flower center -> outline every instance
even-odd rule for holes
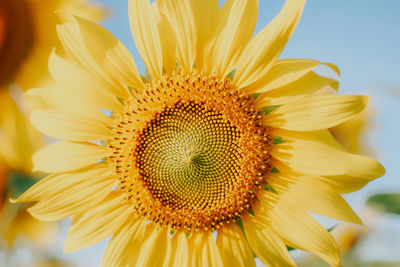
[[[121,182],[119,189],[126,194],[126,200],[134,206],[137,212],[153,222],[169,225],[173,229],[189,231],[196,230],[215,230],[225,223],[229,223],[240,219],[242,215],[250,209],[263,182],[263,178],[270,168],[270,153],[271,139],[268,128],[261,125],[262,112],[255,108],[253,97],[239,92],[231,85],[229,78],[222,81],[212,76],[195,73],[186,76],[180,72],[164,77],[161,81],[148,83],[145,92],[133,93],[126,106],[125,112],[116,116],[115,138],[109,145],[114,152],[110,159]]]
[[[1,60],[0,67],[0,87],[6,85],[14,76],[19,69],[23,61],[28,55],[32,48],[34,38],[33,33],[33,21],[31,11],[27,3],[23,0],[9,0],[0,0],[0,56]]]

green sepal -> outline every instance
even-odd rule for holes
[[[233,80],[236,70],[235,69],[231,71],[227,76],[227,78],[231,79],[232,80]]]
[[[285,140],[278,136],[274,136],[276,137],[273,137],[274,143],[272,144],[278,145],[276,144],[281,144],[287,142]]]
[[[140,77],[143,83],[146,83],[147,81],[148,80],[144,77],[146,76],[140,75]],[[132,89],[134,88],[130,87],[128,88],[132,88]]]
[[[125,100],[123,98],[116,96],[116,97],[118,101],[119,102],[123,105],[125,105]]]
[[[270,171],[270,173],[280,173],[280,171],[275,167],[273,167]]]
[[[241,220],[237,220],[236,223],[242,231],[244,233],[245,233],[244,230],[243,222]]]
[[[330,232],[334,230],[337,226],[339,224],[335,224],[335,225],[327,229],[328,232]]]
[[[279,107],[283,105],[269,105],[271,106],[267,106],[263,107],[263,111],[265,115],[267,115]]]
[[[263,184],[264,190],[272,192],[276,194],[278,194],[278,192],[269,184]]]
[[[248,211],[251,215],[255,216],[255,214],[253,210],[251,209],[248,210]]]

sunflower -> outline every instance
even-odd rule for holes
[[[17,237],[23,236],[40,245],[46,245],[48,241],[52,240],[57,229],[55,224],[40,222],[29,215],[24,204],[16,205],[11,206],[6,200],[10,197],[15,197],[37,181],[39,177],[31,175],[32,163],[31,158],[34,152],[40,149],[44,144],[41,134],[34,129],[28,120],[23,114],[7,91],[0,91],[0,103],[2,103],[0,111],[0,212],[0,237],[5,241],[8,248],[12,248]],[[21,97],[22,105],[25,101]]]
[[[0,136],[0,238],[5,240],[8,246],[12,247],[16,237],[22,235],[39,244],[43,244],[47,236],[52,236],[57,225],[37,221],[26,212],[27,205],[16,205],[12,206],[6,201],[10,197],[14,197],[24,191],[38,179],[37,175],[31,175],[32,165],[31,157],[33,153],[40,149],[44,144],[41,134],[34,129],[25,114],[29,108],[25,97],[21,96],[18,86],[24,89],[44,84],[48,81],[47,61],[53,47],[60,44],[54,27],[63,21],[59,13],[54,13],[54,10],[64,10],[68,12],[77,12],[82,16],[92,19],[97,19],[105,14],[105,10],[96,5],[89,6],[82,0],[48,0],[44,1],[38,0],[0,0]]]
[[[130,53],[109,31],[80,17],[72,17],[70,22],[58,26],[58,34],[68,56],[64,57],[53,52],[49,60],[49,69],[58,86],[33,90],[28,95],[42,107],[31,114],[31,121],[44,134],[62,140],[39,151],[33,158],[34,170],[52,173],[19,197],[16,202],[33,201],[39,202],[28,210],[37,219],[52,221],[71,216],[71,226],[65,244],[65,251],[69,252],[90,246],[112,235],[102,259],[103,266],[255,266],[255,255],[269,266],[296,266],[288,252],[288,246],[312,252],[333,266],[339,266],[340,251],[332,236],[308,212],[315,213],[341,220],[363,224],[340,194],[355,191],[384,173],[384,168],[374,159],[346,152],[327,129],[351,119],[363,110],[369,98],[363,96],[341,95],[315,95],[317,91],[338,82],[312,72],[316,66],[324,64],[339,72],[333,64],[307,59],[278,59],[300,18],[305,0],[288,0],[276,18],[253,38],[257,18],[258,0],[239,1],[229,0],[220,9],[217,0],[158,0],[152,4],[146,0],[131,0],[129,8],[132,34],[147,70],[146,78],[140,75]]]
[[[0,0],[0,56],[1,60],[0,69],[0,88],[5,88],[11,83],[16,83],[24,89],[28,89],[40,84],[44,84],[47,80],[47,65],[48,57],[53,47],[59,43],[56,31],[55,26],[63,21],[60,13],[55,13],[56,10],[60,10],[73,13],[92,20],[99,19],[105,15],[105,10],[98,6],[85,4],[86,0],[20,0],[16,1],[4,0]]]

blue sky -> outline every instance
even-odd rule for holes
[[[377,152],[379,159],[387,169],[387,176],[372,183],[360,191],[346,197],[357,211],[361,210],[365,198],[372,193],[387,191],[400,191],[400,168],[398,153],[400,149],[399,129],[400,99],[400,0],[383,0],[379,1],[367,0],[338,0],[332,1],[308,0],[302,18],[296,31],[282,54],[281,58],[310,58],[333,63],[339,66],[341,73],[340,93],[345,94],[367,94],[372,96],[373,107],[376,114],[375,127],[368,137],[370,144]],[[116,35],[128,48],[132,53],[140,71],[144,73],[144,66],[135,48],[129,27],[127,6],[128,0],[101,0],[101,2],[113,8],[110,18],[103,22],[103,25]],[[260,0],[259,15],[257,27],[258,32],[278,13],[284,2],[283,0]],[[104,242],[94,248],[71,254],[66,258],[80,260],[84,262],[83,266],[98,266],[104,244]],[[393,231],[399,222],[398,218],[389,216],[384,218],[381,226],[387,231]],[[379,253],[383,257],[399,257],[393,248]],[[378,253],[371,250],[371,257],[379,257]],[[382,243],[389,241],[381,239]]]
[[[397,163],[396,148],[400,148],[400,139],[396,137],[400,128],[394,121],[395,116],[400,114],[400,23],[400,1],[394,0],[371,1],[355,0],[350,1],[342,0],[331,1],[309,0],[306,5],[300,22],[293,36],[282,53],[281,58],[308,58],[315,59],[336,64],[341,70],[340,94],[366,94],[371,95],[371,103],[376,114],[375,123],[375,129],[368,134],[370,145],[377,151],[379,159],[382,160],[387,170],[387,177],[371,184],[361,192],[392,189],[394,184],[400,189],[400,167]],[[132,53],[140,71],[144,73],[144,66],[136,49],[130,32],[127,9],[128,5],[128,0],[101,0],[100,2],[112,7],[111,17],[102,23],[107,28],[123,42]],[[260,0],[258,21],[256,31],[261,30],[281,10],[284,0]],[[393,92],[397,88],[398,94],[397,98]]]

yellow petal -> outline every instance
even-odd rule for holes
[[[80,101],[96,108],[101,108],[116,111],[121,111],[123,107],[116,97],[109,92],[104,90],[101,84],[96,83],[96,81],[91,78],[90,74],[85,71],[77,65],[62,58],[53,52],[50,56],[49,61],[49,71],[53,78],[66,92],[70,94]]]
[[[278,60],[271,68],[266,75],[244,89],[248,93],[261,93],[265,92],[284,86],[297,80],[309,73],[316,67],[322,64],[328,66],[334,70],[338,75],[340,74],[338,68],[334,65],[330,63],[326,63],[314,60],[306,59],[284,59],[282,60]]]
[[[295,100],[281,106],[273,111],[264,119],[265,123],[273,127],[281,128],[289,130],[302,131],[310,131],[324,129],[332,127],[350,119],[361,112],[365,107],[368,101],[368,97],[364,96],[342,95],[329,95],[325,96],[314,96],[304,97],[300,99],[296,98]]]
[[[130,257],[133,253],[137,255],[140,247],[145,240],[146,223],[143,219],[139,219],[130,217],[120,229],[115,233],[105,249],[102,259],[102,266],[132,266],[133,262],[130,261]]]
[[[307,213],[298,205],[291,202],[281,199],[269,215],[271,218],[271,225],[274,230],[284,241],[289,246],[312,252],[320,257],[333,266],[338,266],[340,259],[340,251],[334,239],[312,216]]]
[[[225,225],[218,231],[217,238],[216,242],[218,247],[225,266],[242,266],[255,267],[255,261],[253,252],[248,243],[241,229],[234,223]]]
[[[104,164],[95,164],[75,172],[71,172],[55,174],[50,175],[42,179],[31,187],[15,200],[15,202],[29,202],[38,201],[55,196],[73,186],[82,182],[90,179],[94,182],[103,180],[106,178],[112,179],[112,171],[109,167]]]
[[[154,226],[152,232],[145,242],[141,246],[138,258],[135,264],[137,266],[163,266],[168,267],[167,262],[168,263],[171,256],[171,239],[169,233],[168,227],[163,227],[159,228]]]
[[[285,197],[290,199],[297,203],[307,211],[332,218],[362,225],[361,220],[339,193],[334,188],[319,180],[313,177],[303,175],[285,171],[285,169],[280,169],[280,174],[270,174],[268,178],[268,182],[281,196],[281,198]]]
[[[126,79],[124,78],[120,81],[116,80],[118,76],[121,78],[121,73],[113,69],[109,71],[112,66],[110,61],[116,60],[110,56],[106,57],[106,55],[100,58],[95,58],[90,50],[93,44],[88,44],[90,38],[95,37],[86,35],[84,39],[77,20],[72,16],[70,16],[70,22],[58,25],[57,26],[57,32],[60,40],[68,56],[72,59],[74,63],[78,65],[91,75],[91,79],[101,86],[103,90],[109,92],[110,94],[118,96],[122,98],[127,95],[127,88],[123,83]],[[109,44],[111,40],[101,40],[102,43]],[[116,47],[120,47],[123,45],[116,44]],[[103,64],[104,60],[107,62]],[[129,58],[128,54],[126,58]],[[120,41],[117,40],[116,43]],[[117,49],[120,50],[124,49]]]
[[[107,147],[93,144],[91,143],[78,143],[61,141],[46,147],[36,153],[33,157],[34,171],[53,172],[62,172],[75,170],[92,164],[111,153]]]
[[[189,265],[195,267],[204,267],[223,266],[223,262],[217,246],[213,238],[212,233],[208,232],[200,232],[198,233],[192,233],[188,240],[189,248]]]
[[[234,78],[234,82],[239,88],[247,86],[255,82],[264,76],[272,66],[280,55],[286,44],[290,38],[299,20],[304,6],[305,0],[287,0],[281,11],[274,20],[259,33],[255,37],[246,47],[242,52],[238,62]]]
[[[83,114],[88,117],[102,122],[109,126],[113,125],[113,119],[94,107],[82,103],[73,98],[70,94],[67,93],[63,90],[58,87],[52,86],[42,88],[37,88],[29,90],[26,94],[30,101],[34,106],[35,109],[56,109],[64,112],[71,113],[78,115]]]
[[[108,16],[110,15],[110,10],[105,6],[97,2],[98,3],[92,2],[90,3],[86,0],[74,0],[76,1],[71,1],[61,2],[60,10],[67,10],[74,14],[75,14],[83,18],[88,19],[92,21],[98,21],[104,19]]]
[[[115,196],[108,197],[106,200],[87,211],[81,216],[72,219],[71,225],[65,242],[64,251],[66,252],[70,252],[91,246],[103,240],[118,230],[132,213],[131,205],[122,205],[122,198],[120,194],[115,194]]]
[[[34,128],[27,117],[22,112],[11,96],[9,90],[2,89],[0,92],[0,158],[1,164],[7,164],[6,169],[10,168],[27,173],[31,172],[32,166],[31,158],[33,153],[43,146],[44,142],[42,135]],[[26,103],[26,99],[22,97],[20,103],[23,107]]]
[[[257,20],[258,0],[237,1],[233,0],[228,0],[224,5],[221,10],[215,35],[215,39],[206,51],[207,57],[207,70],[211,72],[214,67],[220,77],[225,77],[234,69],[241,51],[248,43],[251,39],[253,35]]]
[[[305,140],[313,142],[317,142],[322,143],[325,145],[334,149],[338,149],[344,151],[346,151],[343,147],[335,138],[328,129],[306,132],[293,131],[276,128],[271,128],[271,133],[272,135],[281,137],[286,141]]]
[[[305,132],[294,136],[290,134],[285,135],[283,130],[280,135],[286,142],[275,146],[272,152],[273,157],[292,169],[297,172],[313,175],[346,175],[356,177],[363,177],[371,180],[384,175],[385,171],[382,165],[375,160],[364,156],[348,153],[335,147],[325,139],[320,138],[322,135],[317,132]]]
[[[205,51],[205,47],[210,41],[214,34],[218,19],[219,7],[218,0],[191,0],[190,4],[192,8],[196,29],[197,36],[196,67],[200,70],[204,68],[205,60],[210,60]]]
[[[301,99],[302,96],[309,95],[329,87],[333,88],[337,90],[339,84],[337,80],[336,80],[321,76],[313,72],[309,72],[300,78],[295,81],[278,88],[271,90],[261,94],[258,98],[257,105],[261,107],[271,105],[282,105],[294,101],[295,97],[298,97],[295,99]]]
[[[176,62],[177,44],[176,37],[172,27],[165,14],[161,13],[159,9],[158,5],[161,1],[157,1],[156,4],[152,5],[155,15],[157,18],[157,25],[160,38],[160,42],[162,50],[163,67],[166,73],[170,73],[174,70],[176,66]]]
[[[103,180],[95,179],[85,180],[71,186],[58,194],[44,199],[28,209],[32,216],[40,220],[51,221],[59,220],[67,217],[73,215],[90,210],[105,198],[119,182],[115,179],[111,179],[107,177],[102,179]]]
[[[124,97],[129,96],[128,91],[128,86],[138,89],[144,89],[144,85],[137,69],[137,67],[131,55],[124,45],[110,32],[108,30],[101,26],[84,19],[74,16],[81,33],[84,43],[93,57],[100,65],[105,67],[108,71],[107,72],[111,77],[115,84],[120,85],[115,89],[119,89],[118,95]]]
[[[157,3],[159,7],[160,12],[164,14],[168,20],[172,28],[175,33],[177,48],[177,60],[179,64],[184,70],[189,71],[191,70],[194,63],[196,54],[196,32],[195,23],[193,17],[192,10],[187,0],[158,0]]]
[[[307,176],[317,180],[321,181],[326,184],[340,194],[344,193],[348,193],[360,190],[362,188],[371,181],[376,178],[366,177],[358,177],[347,175],[327,175],[307,174]],[[274,160],[274,164],[276,168],[280,171],[284,170],[286,172],[295,173],[299,173],[299,171],[296,172],[280,161]],[[383,167],[380,167],[383,174],[379,174],[382,176],[385,171]]]
[[[296,265],[290,256],[286,247],[282,240],[279,237],[266,222],[262,217],[250,215],[243,219],[243,224],[247,239],[251,247],[255,253],[257,257],[261,259],[265,264],[272,267],[291,266],[296,266]]]
[[[36,128],[43,133],[53,138],[62,139],[73,141],[92,141],[108,139],[112,137],[111,131],[107,126],[100,122],[84,116],[84,114],[79,116],[62,112],[55,110],[35,110],[30,117],[31,121]]]
[[[174,235],[171,240],[171,257],[169,258],[169,262],[167,266],[188,266],[189,258],[188,243],[188,238],[187,238],[185,233],[180,231],[174,233]]]
[[[163,61],[162,56],[162,50],[155,15],[149,0],[129,0],[129,14],[131,30],[138,50],[150,75],[155,79],[162,77],[162,65]]]
[[[346,175],[327,175],[323,176],[316,176],[314,177],[324,182],[335,189],[337,192],[344,193],[348,193],[360,190],[362,188],[368,184],[372,179],[367,177],[357,177]]]

